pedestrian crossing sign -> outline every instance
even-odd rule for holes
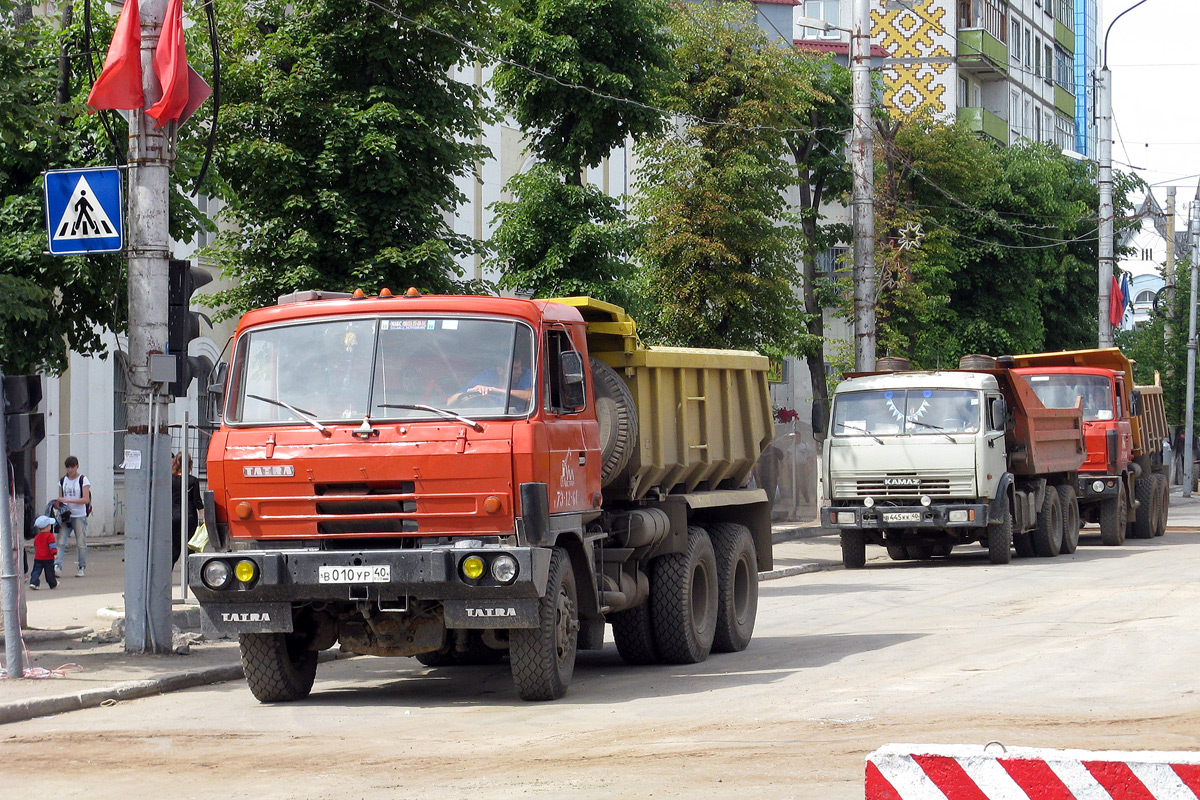
[[[50,253],[56,255],[115,252],[123,248],[123,210],[120,171],[114,167],[49,170],[44,175],[45,194]]]

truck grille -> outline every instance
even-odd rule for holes
[[[332,483],[315,486],[316,501],[317,529],[318,534],[397,533],[414,533],[418,531],[418,523],[408,516],[417,511],[414,481],[403,481],[387,485],[355,483]]]
[[[928,470],[919,474],[912,472],[862,472],[837,475],[834,479],[833,492],[835,498],[853,498],[870,496],[874,498],[914,498],[924,494],[933,497],[971,497],[975,496],[974,474],[973,470]]]

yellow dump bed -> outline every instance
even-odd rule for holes
[[[767,377],[769,363],[767,357],[748,351],[643,346],[638,338],[634,321],[620,307],[584,296],[551,301],[576,307],[588,324],[589,352],[622,375],[634,398],[640,429],[639,440],[624,474],[606,488],[637,500],[653,489],[668,493],[741,488],[747,484],[754,463],[769,442],[773,432]]]

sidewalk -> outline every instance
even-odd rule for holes
[[[48,676],[38,679],[6,679],[0,682],[0,724],[201,685],[243,679],[237,643],[231,640],[208,641],[199,636],[197,606],[189,603],[175,603],[172,617],[183,632],[176,639],[177,648],[169,655],[126,655],[122,635],[112,629],[115,619],[123,622],[124,552],[122,536],[90,539],[87,577],[75,578],[75,550],[70,549],[57,590],[28,591],[27,579],[22,588],[28,603],[28,626],[22,635],[28,652],[26,666]],[[763,581],[841,567],[839,536],[811,521],[774,523],[774,570],[759,574]],[[1179,487],[1173,488],[1168,530],[1175,532],[1200,532],[1200,495],[1183,499]],[[175,571],[173,597],[179,597],[179,570]]]

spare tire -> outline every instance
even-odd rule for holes
[[[622,378],[611,367],[594,357],[589,359],[593,377],[596,412],[601,450],[602,486],[608,486],[623,472],[637,444],[639,432],[637,415],[632,394]]]

